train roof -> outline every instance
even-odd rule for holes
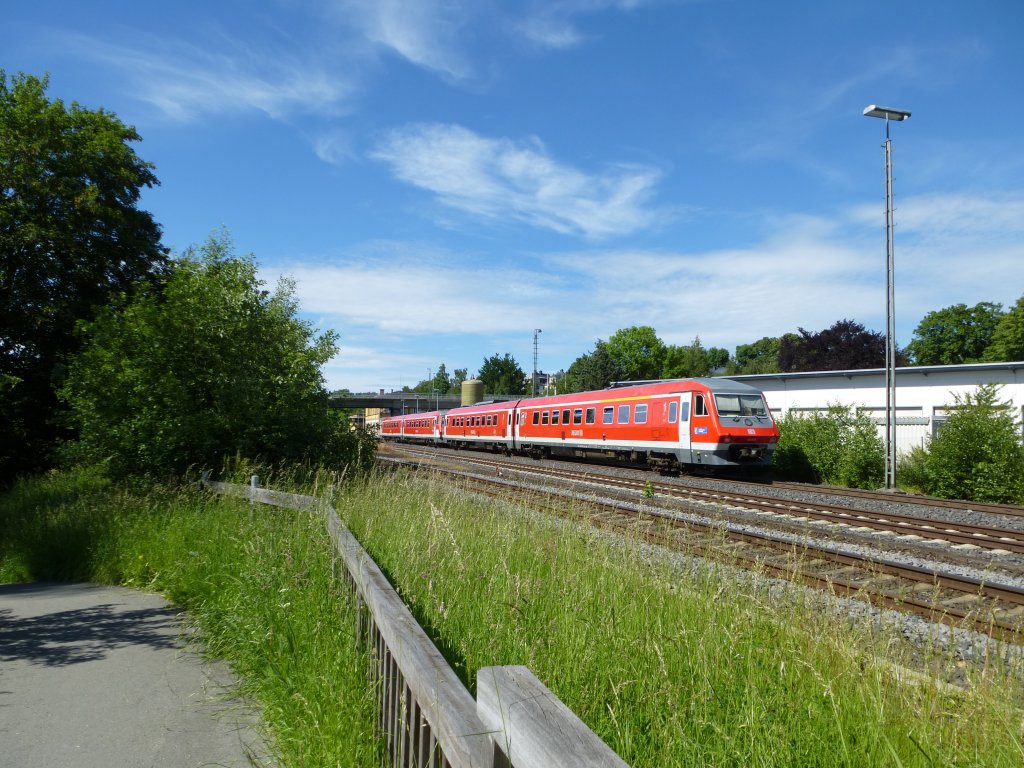
[[[482,411],[492,411],[496,405],[501,409],[516,407],[542,407],[576,401],[583,399],[598,401],[609,397],[623,396],[628,389],[628,396],[665,395],[694,388],[705,389],[713,393],[747,394],[760,395],[760,390],[748,384],[725,378],[701,377],[685,379],[669,379],[638,382],[620,382],[615,386],[600,390],[548,396],[526,397],[518,401],[483,402],[451,409],[463,413],[471,413],[478,409]]]

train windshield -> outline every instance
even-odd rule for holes
[[[759,420],[771,420],[762,395],[722,394],[715,394],[716,407],[721,420],[731,418],[737,421],[742,418],[755,418]]]

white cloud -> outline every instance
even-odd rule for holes
[[[814,332],[847,317],[877,331],[884,329],[884,236],[875,207],[858,207],[829,218],[801,216],[766,221],[766,236],[749,247],[700,251],[595,248],[542,255],[543,269],[528,266],[535,255],[521,254],[517,266],[479,265],[474,258],[398,243],[378,244],[328,264],[291,264],[282,269],[297,278],[297,297],[303,309],[341,331],[342,351],[331,379],[341,385],[368,389],[399,384],[399,378],[444,360],[450,368],[476,365],[484,355],[512,351],[522,364],[529,359],[531,328],[542,327],[543,368],[557,370],[592,348],[593,342],[631,325],[651,325],[666,343],[687,344],[698,335],[704,345],[728,348],[803,328]],[[897,216],[897,336],[903,346],[925,312],[962,302],[995,301],[1007,305],[1021,295],[1020,264],[1024,262],[1024,202],[1019,198],[928,197],[904,199]],[[358,339],[356,349],[346,350],[346,338]]]
[[[577,26],[576,19],[583,15],[603,12],[607,10],[629,11],[644,4],[643,0],[542,0],[534,5],[517,25],[518,31],[534,44],[544,48],[557,49],[565,49],[579,46],[586,40],[586,36]]]
[[[81,57],[103,63],[132,83],[138,98],[152,104],[169,117],[185,121],[207,114],[220,114],[257,109],[276,119],[283,119],[296,112],[335,115],[345,113],[356,86],[348,77],[334,75],[324,66],[275,51],[251,50],[223,40],[216,49],[181,43],[152,42],[144,48],[119,45],[81,35],[63,35],[63,44]]]
[[[392,133],[373,151],[373,157],[389,164],[398,178],[435,194],[443,204],[487,219],[515,219],[536,227],[595,239],[630,233],[655,222],[656,214],[644,206],[661,174],[650,167],[620,165],[592,175],[552,160],[539,140],[519,141],[485,138],[459,125],[414,125]]]
[[[383,333],[414,336],[471,332],[485,334],[502,333],[520,326],[531,308],[553,299],[551,282],[536,275],[515,270],[473,269],[430,265],[411,259],[332,265],[290,265],[283,270],[297,280],[297,296],[304,311],[325,316],[344,326],[368,327]]]
[[[341,0],[336,7],[336,17],[356,27],[370,42],[387,49],[415,64],[454,79],[464,79],[472,74],[472,67],[459,50],[458,38],[462,29],[472,17],[473,4],[454,1],[420,0],[411,3],[404,0]]]

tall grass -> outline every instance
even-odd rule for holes
[[[1020,765],[1024,760],[1021,679],[996,667],[968,671],[969,687],[960,690],[921,676],[908,683],[891,661],[901,660],[899,639],[838,618],[810,599],[778,600],[727,569],[663,556],[654,548],[549,518],[513,504],[484,502],[445,482],[410,479],[396,473],[342,486],[336,506],[471,688],[480,666],[524,663],[633,766],[845,766]],[[330,546],[320,516],[262,507],[192,491],[133,490],[110,485],[95,475],[79,474],[23,483],[0,500],[0,579],[61,578],[123,583],[164,591],[196,619],[209,652],[229,660],[243,680],[243,692],[260,703],[281,763],[292,766],[378,765],[383,762],[363,660],[353,651],[354,615],[330,581]],[[937,648],[918,652],[920,667],[944,671],[956,665],[956,658]]]
[[[1010,676],[990,670],[965,691],[927,681],[905,685],[889,661],[898,639],[880,636],[873,626],[850,626],[808,601],[771,602],[765,593],[713,566],[682,566],[651,549],[538,516],[505,504],[483,504],[441,482],[410,482],[397,478],[380,478],[339,498],[338,509],[472,688],[478,668],[496,664],[525,664],[633,766],[847,766],[1020,765],[1024,760],[1021,686]],[[950,668],[956,661],[938,651],[927,662]]]
[[[259,705],[270,733],[270,746],[283,765],[295,766],[381,765],[380,745],[373,732],[374,705],[367,683],[364,662],[354,650],[355,615],[331,581],[330,543],[320,516],[262,507],[251,508],[247,502],[209,496],[195,490],[134,490],[110,485],[96,474],[76,473],[20,483],[0,500],[0,581],[81,580],[130,585],[162,592],[186,610],[198,627],[206,652],[228,661],[241,679],[242,692]]]

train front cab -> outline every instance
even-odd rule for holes
[[[761,392],[747,385],[725,379],[707,379],[699,381],[702,387],[684,395],[681,406],[680,462],[713,468],[732,467],[765,467],[769,465],[778,439],[778,431]]]

